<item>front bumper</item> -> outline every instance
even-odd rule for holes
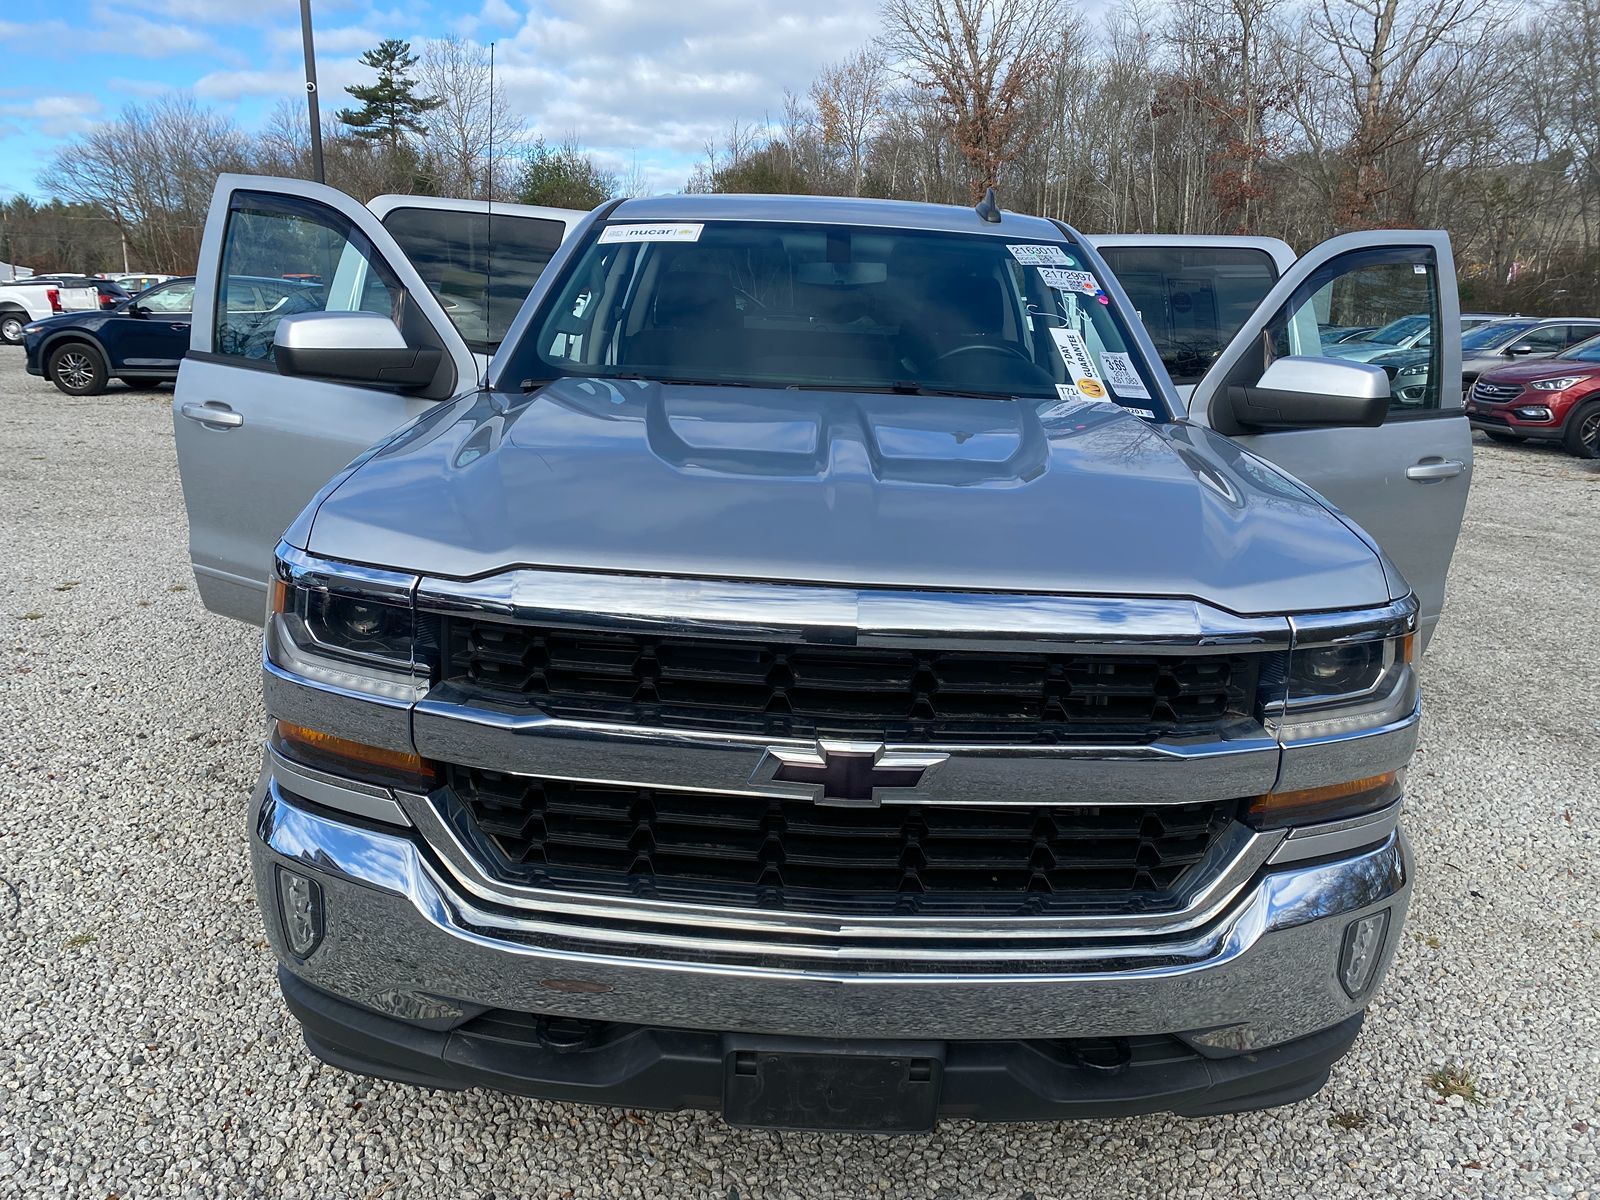
[[[705,1075],[693,1073],[631,1092],[612,1062],[610,1090],[550,1075],[536,1062],[498,1068],[481,1057],[453,1060],[472,1040],[458,1031],[490,1009],[631,1027],[634,1049],[662,1044],[697,1060],[720,1060],[723,1037],[813,1038],[856,1043],[933,1039],[948,1048],[946,1111],[985,1115],[954,1081],[968,1065],[979,1075],[1038,1077],[1025,1046],[1044,1040],[1175,1035],[1193,1054],[1176,1076],[1137,1075],[1122,1082],[1132,1091],[1074,1091],[1070,1075],[1040,1085],[1046,1095],[1034,1108],[987,1107],[997,1117],[1087,1115],[1074,1108],[1099,1095],[1102,1113],[1159,1109],[1201,1112],[1285,1102],[1315,1090],[1353,1035],[1372,988],[1388,967],[1409,897],[1411,865],[1404,837],[1395,831],[1352,851],[1350,835],[1322,835],[1332,857],[1262,868],[1205,927],[1151,938],[1112,937],[1059,949],[975,949],[963,955],[852,954],[799,956],[776,938],[760,955],[703,934],[668,941],[645,931],[631,947],[559,912],[511,911],[499,899],[468,893],[418,832],[345,817],[289,790],[266,769],[253,810],[252,862],[270,939],[288,971],[285,988],[316,1052],[337,1065],[438,1086],[488,1085],[515,1091],[654,1107],[702,1106]],[[325,902],[322,941],[303,961],[289,952],[276,897],[280,866],[317,881]],[[1380,964],[1362,995],[1348,996],[1335,972],[1351,921],[1384,910],[1390,913]],[[1212,1094],[1223,1078],[1233,1090]]]

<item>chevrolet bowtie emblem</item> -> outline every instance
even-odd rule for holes
[[[753,775],[753,781],[794,784],[793,795],[806,796],[820,805],[871,807],[883,803],[885,792],[913,794],[927,772],[948,758],[947,753],[890,751],[881,743],[832,740],[820,740],[814,748],[770,747],[766,752]]]

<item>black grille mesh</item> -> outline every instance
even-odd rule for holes
[[[1236,802],[1126,807],[885,805],[877,808],[830,807],[801,800],[766,799],[545,780],[452,766],[448,780],[478,829],[495,843],[508,865],[536,884],[644,897],[734,903],[752,906],[886,915],[929,911],[1023,913],[1105,904],[1122,911],[1163,908],[1235,815]]]
[[[1117,655],[1005,653],[816,646],[593,633],[480,621],[451,620],[446,626],[446,681],[495,700],[536,706],[554,715],[745,730],[776,735],[868,731],[909,738],[956,734],[1035,737],[1086,733],[1143,740],[1166,732],[1213,727],[1253,712],[1259,661],[1252,655]]]

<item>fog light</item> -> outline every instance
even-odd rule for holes
[[[1352,998],[1359,998],[1373,983],[1382,956],[1389,920],[1389,909],[1353,920],[1345,931],[1339,964],[1339,974],[1341,985]]]
[[[1552,419],[1552,413],[1549,408],[1541,406],[1523,406],[1513,410],[1517,416],[1525,420],[1536,421],[1548,421]]]
[[[305,959],[317,948],[324,934],[323,898],[320,886],[311,879],[279,866],[277,870],[277,888],[281,922],[288,950],[297,958]]]

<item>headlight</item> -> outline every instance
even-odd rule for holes
[[[276,665],[319,685],[395,703],[410,704],[426,692],[434,665],[434,639],[421,629],[411,601],[416,577],[317,559],[291,548],[280,545],[272,579],[266,634],[267,657]]]
[[[1561,391],[1571,387],[1581,382],[1582,377],[1558,377],[1532,381],[1528,386],[1535,390],[1548,391]]]
[[[31,323],[22,327],[22,332],[26,334],[32,334],[40,332],[44,329],[43,323]]]
[[[1264,708],[1265,725],[1293,753],[1295,745],[1340,740],[1399,727],[1416,709],[1418,691],[1414,661],[1417,649],[1417,601],[1409,597],[1378,611],[1350,615],[1330,614],[1294,619],[1294,641],[1286,667],[1263,682],[1271,691]],[[1351,767],[1367,767],[1364,776],[1313,788],[1272,792],[1251,800],[1246,819],[1261,829],[1334,820],[1384,808],[1398,801],[1404,786],[1403,763],[1373,764],[1360,750],[1352,750]],[[1370,773],[1382,764],[1393,768],[1378,774]]]
[[[1428,374],[1429,368],[1427,364],[1418,364],[1401,367],[1397,372],[1397,377],[1410,377],[1425,376]]]

